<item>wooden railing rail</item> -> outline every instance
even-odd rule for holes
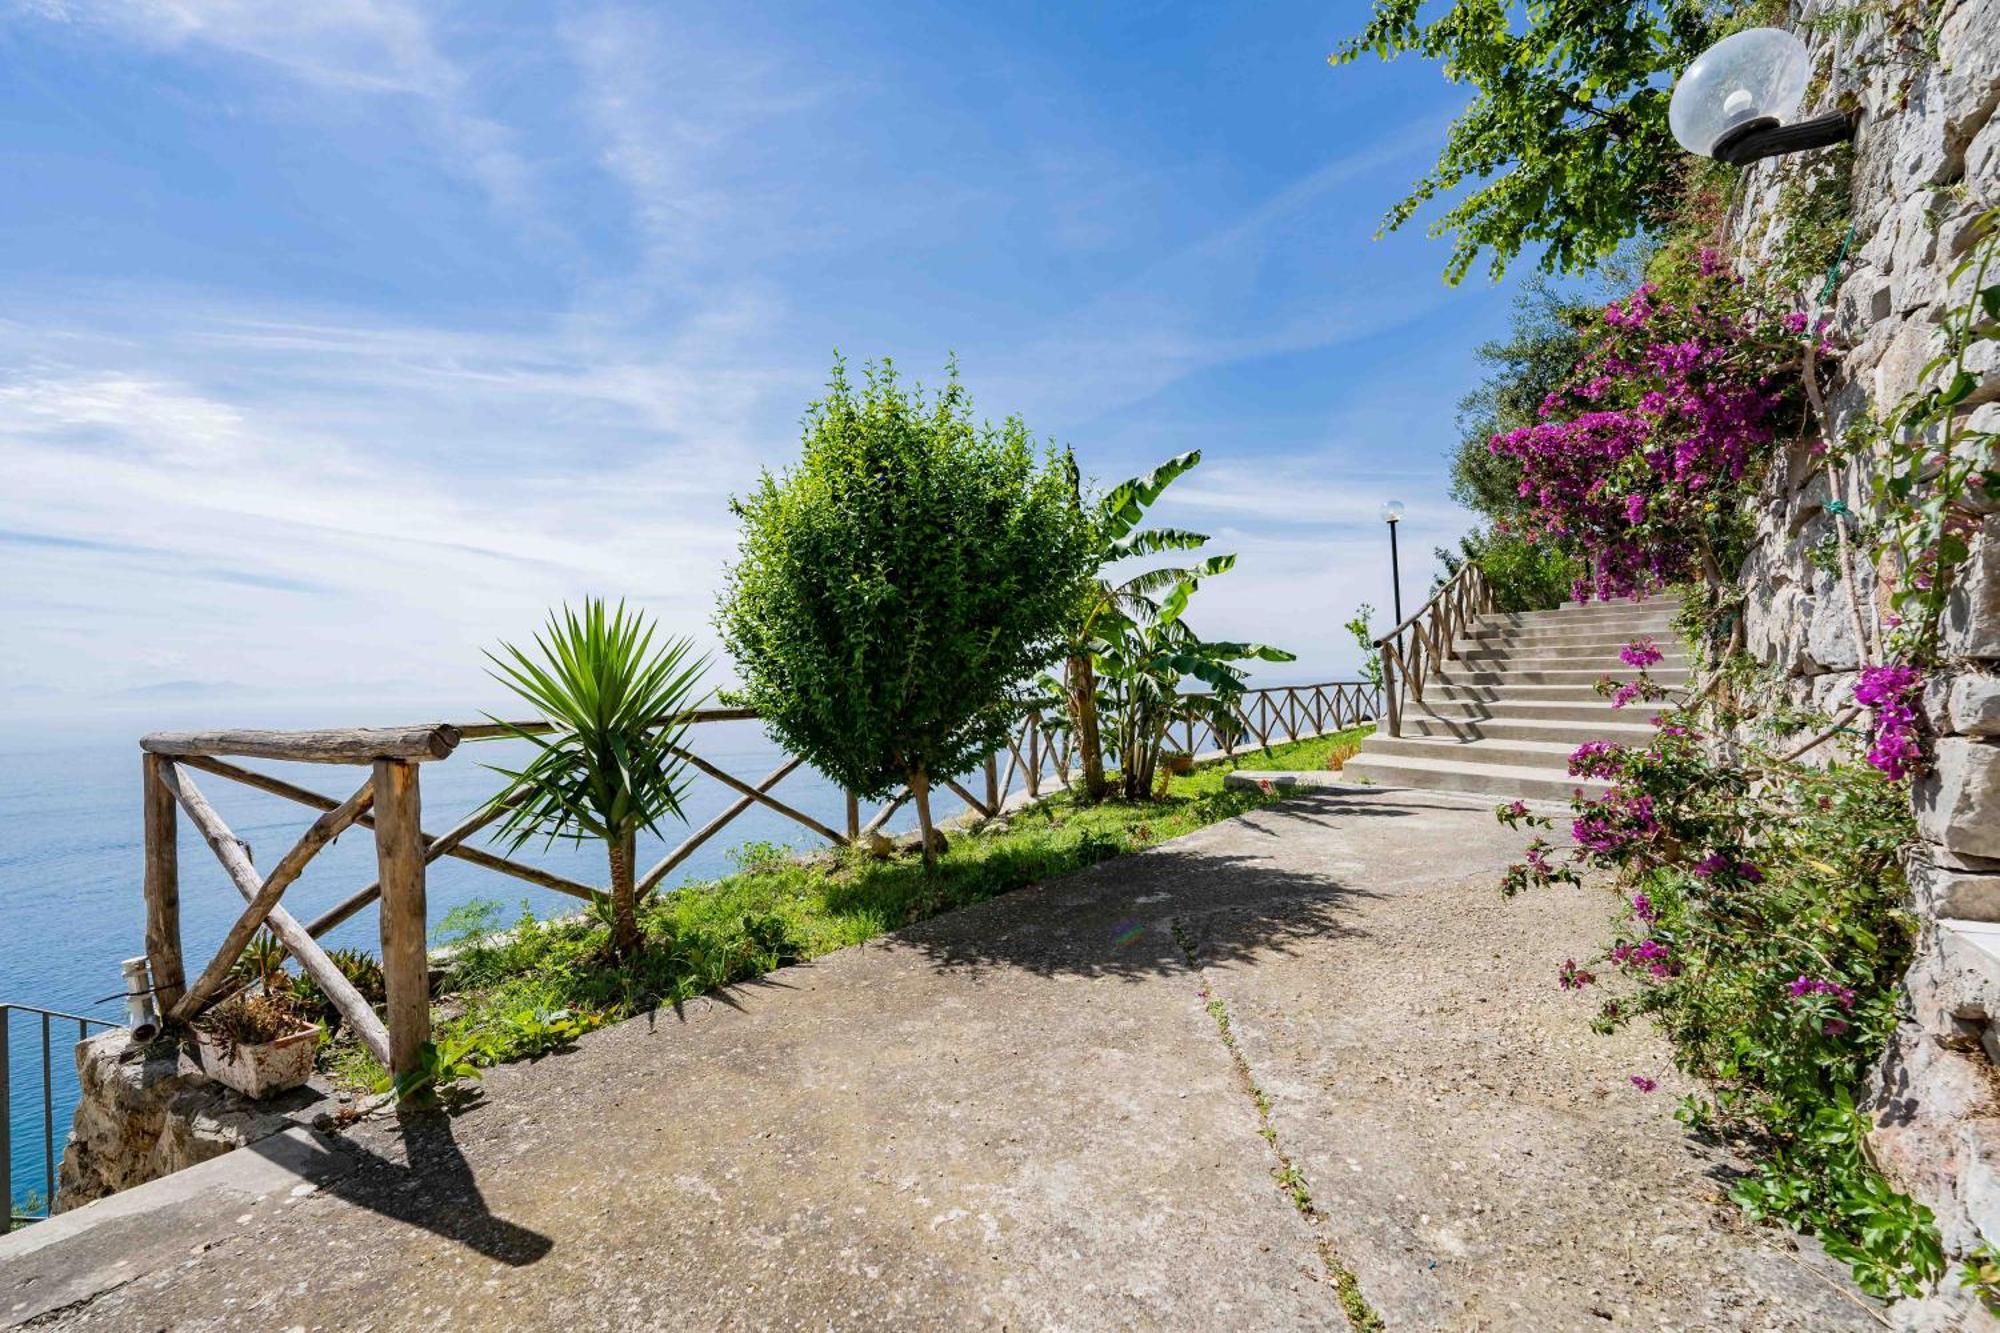
[[[1426,682],[1441,670],[1444,663],[1456,656],[1455,640],[1495,605],[1491,588],[1477,562],[1468,561],[1414,613],[1375,642],[1382,671],[1382,699],[1388,734],[1400,737],[1404,697],[1421,703]]]
[[[449,759],[463,743],[554,730],[546,721],[490,722],[334,730],[155,733],[141,739],[145,846],[146,949],[159,1011],[183,1023],[230,994],[235,965],[250,937],[267,926],[322,990],[369,1051],[399,1078],[416,1071],[429,1036],[426,866],[447,856],[587,901],[603,898],[603,890],[469,843],[507,809],[488,800],[438,835],[421,828],[420,765]],[[1242,699],[1234,730],[1188,721],[1179,737],[1189,755],[1299,739],[1359,724],[1380,712],[1377,691],[1360,681],[1249,690]],[[761,806],[837,846],[868,841],[911,799],[907,788],[897,790],[865,820],[858,797],[847,794],[844,829],[836,829],[771,793],[805,763],[794,756],[754,784],[726,771],[687,745],[675,749],[696,771],[736,793],[735,801],[684,839],[637,880],[640,895],[653,894],[677,866],[753,806]],[[1069,731],[1030,711],[999,751],[971,772],[941,782],[981,815],[998,814],[1017,793],[1034,800],[1051,785],[1067,786],[1074,758]],[[184,811],[245,903],[211,958],[188,985],[182,952],[176,809]],[[194,781],[198,771],[305,806],[319,814],[267,875],[258,873],[247,850]],[[303,924],[282,905],[283,896],[319,852],[353,826],[374,831],[377,879]],[[387,1019],[377,1013],[333,964],[317,939],[377,902]],[[230,761],[239,758],[361,766],[368,773],[344,799]],[[661,721],[662,725],[756,720],[749,708],[709,708]]]

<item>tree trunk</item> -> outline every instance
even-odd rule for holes
[[[1109,789],[1105,774],[1096,698],[1096,685],[1092,660],[1087,653],[1073,656],[1068,660],[1068,688],[1073,737],[1080,764],[1082,793],[1086,803],[1096,803],[1103,799]]]
[[[611,841],[608,845],[611,903],[613,915],[612,948],[615,955],[622,959],[630,958],[639,950],[640,936],[636,915],[635,870],[635,836],[628,833]]]
[[[921,765],[910,773],[909,786],[914,798],[918,813],[924,866],[927,873],[935,871],[937,862],[933,840],[933,829],[930,806],[930,786],[927,773]]]

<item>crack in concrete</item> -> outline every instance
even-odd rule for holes
[[[1218,1035],[1257,1114],[1258,1130],[1279,1165],[1271,1172],[1276,1185],[1311,1228],[1322,1265],[1334,1287],[1351,1328],[1358,1333],[1382,1333],[1384,1322],[1362,1293],[1356,1273],[1341,1260],[1334,1247],[1325,1217],[1315,1204],[1307,1178],[1280,1141],[1271,1117],[1271,1106],[1233,1032],[1227,1004],[1212,989],[1194,943],[1180,917],[1170,920],[1171,933],[1198,982],[1198,993],[1217,1028]]]

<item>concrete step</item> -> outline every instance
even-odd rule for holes
[[[1550,770],[1566,775],[1568,760],[1576,747],[1558,742],[1481,738],[1477,739],[1415,735],[1407,726],[1402,737],[1379,735],[1369,737],[1357,759],[1371,759],[1383,756],[1401,756],[1448,763],[1465,762]]]
[[[1505,612],[1485,613],[1479,617],[1479,623],[1496,626],[1508,626],[1528,628],[1577,627],[1595,627],[1612,624],[1670,625],[1676,613],[1674,609],[1663,607],[1595,607],[1587,609],[1563,611]]]
[[[1434,711],[1408,711],[1401,721],[1404,735],[1535,741],[1558,743],[1571,748],[1592,740],[1604,740],[1631,746],[1645,745],[1655,729],[1643,719],[1627,722],[1558,720],[1512,717],[1481,717],[1442,709]],[[1624,715],[1615,711],[1611,716],[1620,717]]]
[[[1663,608],[1671,612],[1679,609],[1679,598],[1670,594],[1655,594],[1637,600],[1619,599],[1608,602],[1600,600],[1585,602],[1565,600],[1558,609],[1567,612],[1597,608],[1618,607],[1659,609]]]
[[[1625,644],[1586,646],[1529,644],[1525,645],[1496,644],[1489,641],[1460,639],[1453,646],[1453,661],[1504,663],[1524,669],[1580,669],[1601,666],[1628,669],[1620,654]],[[1662,654],[1656,668],[1685,668],[1691,665],[1690,655],[1680,648],[1655,645]]]
[[[1590,684],[1472,684],[1433,680],[1425,685],[1422,701],[1427,703],[1450,702],[1582,703],[1596,701],[1609,708],[1609,699],[1599,695]]]
[[[1433,678],[1448,685],[1523,687],[1538,686],[1579,686],[1588,688],[1606,676],[1619,683],[1636,680],[1640,674],[1636,669],[1620,664],[1613,669],[1599,668],[1523,669],[1510,665],[1503,669],[1492,669],[1483,664],[1453,662]],[[1684,685],[1690,675],[1686,668],[1655,667],[1647,673],[1655,683],[1670,687]]]
[[[1421,709],[1440,715],[1518,721],[1536,721],[1600,723],[1633,722],[1644,724],[1665,706],[1635,703],[1622,710],[1613,709],[1608,700],[1593,697],[1587,700],[1487,699],[1469,699],[1450,697],[1429,689],[1422,704],[1412,702],[1407,706],[1406,715],[1414,715]]]
[[[1662,650],[1681,646],[1681,639],[1670,629],[1641,628],[1636,631],[1621,627],[1530,628],[1473,624],[1459,636],[1490,643],[1595,643],[1621,647],[1636,638],[1652,639]]]
[[[1463,792],[1491,796],[1498,800],[1521,799],[1564,801],[1580,790],[1589,795],[1601,795],[1607,786],[1601,781],[1575,779],[1538,768],[1390,755],[1369,756],[1364,754],[1348,761],[1343,770],[1349,778],[1388,787],[1405,787]]]

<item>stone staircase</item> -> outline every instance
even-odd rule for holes
[[[1567,758],[1578,745],[1595,739],[1638,745],[1651,734],[1650,718],[1663,706],[1636,701],[1620,711],[1593,689],[1602,676],[1626,682],[1639,674],[1620,660],[1620,649],[1635,639],[1651,638],[1664,656],[1648,673],[1656,683],[1676,688],[1687,682],[1689,665],[1685,649],[1669,627],[1677,603],[1668,596],[1636,602],[1565,604],[1558,610],[1481,616],[1452,644],[1453,656],[1424,683],[1421,703],[1404,691],[1400,736],[1391,736],[1382,724],[1344,768],[1345,775],[1382,785],[1468,792],[1504,799],[1566,800],[1576,791],[1599,794],[1606,784],[1567,776]]]

